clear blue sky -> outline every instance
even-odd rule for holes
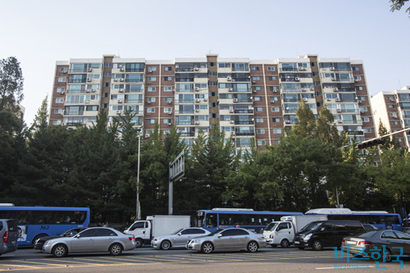
[[[99,58],[106,54],[115,54],[125,58],[143,58],[157,60],[191,57],[204,57],[209,52],[218,54],[222,58],[240,57],[261,60],[284,58],[295,58],[300,55],[317,54],[323,58],[350,58],[354,60],[363,60],[370,94],[397,89],[410,84],[410,19],[404,11],[391,13],[389,0],[253,0],[143,0],[117,0],[113,1],[97,0],[36,0],[0,0],[1,24],[0,58],[15,56],[21,63],[25,80],[24,85],[25,100],[21,103],[26,109],[25,123],[31,124],[45,97],[51,97],[55,64],[56,60],[67,60],[71,58]]]

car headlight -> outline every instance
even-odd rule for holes
[[[309,241],[312,236],[312,233],[311,233],[307,235],[302,239],[306,242]]]

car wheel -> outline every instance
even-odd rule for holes
[[[250,243],[249,241],[247,248],[249,252],[253,253],[257,252],[259,247],[257,243],[258,242],[252,241]]]
[[[208,254],[212,253],[214,249],[213,244],[209,242],[206,242],[202,244],[201,251],[206,254]]]
[[[137,248],[139,248],[143,246],[143,241],[140,239],[135,239],[136,247]]]
[[[281,247],[284,248],[288,248],[290,246],[290,242],[286,239],[283,239],[281,242]]]
[[[109,247],[109,251],[111,255],[116,256],[121,254],[123,249],[121,245],[117,243],[114,244],[113,244]]]
[[[54,246],[52,250],[52,252],[53,256],[58,258],[66,256],[68,254],[67,247],[63,244],[59,244],[55,246]]]
[[[170,241],[166,240],[165,240],[161,242],[160,247],[162,250],[169,250],[171,248],[171,244]]]
[[[317,240],[313,242],[312,247],[314,250],[318,251],[322,250],[323,247],[321,242]]]

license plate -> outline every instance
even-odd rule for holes
[[[299,241],[295,241],[294,244],[296,245],[301,243]]]

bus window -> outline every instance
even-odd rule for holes
[[[213,228],[217,227],[217,214],[207,214],[206,219],[207,223],[206,221],[206,227],[209,228]]]

